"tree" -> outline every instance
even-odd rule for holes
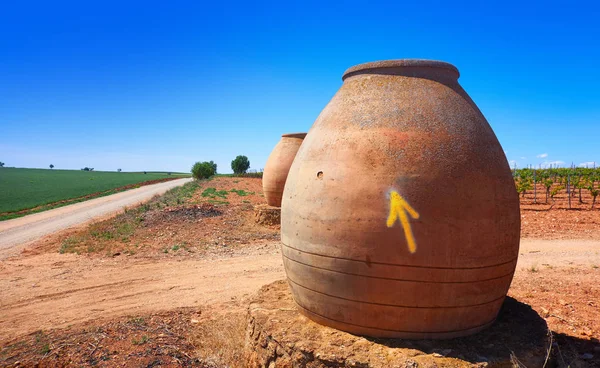
[[[517,192],[521,194],[522,197],[525,197],[526,191],[529,190],[533,189],[533,185],[530,177],[519,177],[519,178],[516,183]]]
[[[250,166],[250,163],[247,157],[242,155],[238,155],[231,163],[231,167],[235,174],[241,174],[246,173],[246,172]]]
[[[209,178],[215,174],[214,166],[209,162],[196,162],[193,166],[191,170],[192,176],[196,179],[200,180],[201,179]]]
[[[55,167],[53,166],[55,165],[51,164],[49,165],[50,169],[53,169]]]
[[[579,203],[584,203],[582,199],[582,189],[586,189],[586,182],[583,177],[581,175],[577,176],[573,176],[573,178],[572,183],[573,187],[577,189],[579,193]],[[574,196],[576,191],[573,191]]]
[[[552,200],[554,206],[555,201],[554,197],[562,190],[563,190],[566,188],[562,185],[557,185],[559,186],[554,186],[550,192],[550,196]]]
[[[0,167],[4,167],[5,163],[4,162],[0,162]]]
[[[121,172],[122,171],[120,167],[119,169],[118,167],[117,172]]]
[[[212,160],[209,162],[213,168],[215,175],[217,172],[217,164],[213,161]]]

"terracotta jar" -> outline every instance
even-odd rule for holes
[[[289,284],[299,309],[308,317],[322,324],[357,334],[379,337],[420,338],[449,338],[471,334],[490,326],[495,320],[510,285],[517,261],[520,233],[519,201],[506,157],[493,131],[480,111],[458,82],[459,71],[448,63],[423,60],[391,60],[358,65],[345,71],[342,86],[316,120],[305,139],[290,169],[283,197],[281,216],[282,253]]]
[[[263,191],[268,204],[271,206],[280,207],[283,191],[285,185],[289,170],[295,157],[297,152],[301,145],[306,133],[293,133],[289,134],[284,134],[271,153],[267,161],[264,169],[262,182],[263,186]]]

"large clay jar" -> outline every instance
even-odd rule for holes
[[[268,205],[278,207],[280,207],[284,188],[288,174],[290,168],[306,134],[307,133],[294,133],[290,134],[284,134],[271,153],[267,161],[264,169],[262,182],[263,186],[263,191]]]
[[[458,83],[459,71],[453,66],[443,62],[420,60],[392,60],[357,65],[344,73],[342,86],[317,119],[305,139],[289,172],[284,192],[281,215],[282,253],[290,287],[301,312],[319,323],[357,334],[378,337],[423,338],[449,338],[472,334],[489,326],[494,322],[510,285],[517,261],[520,232],[519,201],[505,155],[494,133],[479,109]]]

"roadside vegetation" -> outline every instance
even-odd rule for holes
[[[4,168],[0,174],[0,221],[70,204],[93,198],[107,195],[148,184],[171,180],[188,176],[190,174],[173,174],[162,172],[128,172],[108,172],[76,170]]]
[[[145,219],[145,214],[154,210],[159,210],[172,206],[181,205],[194,194],[200,185],[198,181],[192,181],[180,187],[173,188],[160,196],[156,196],[148,202],[136,207],[132,209],[125,208],[123,212],[113,219],[92,224],[84,231],[63,240],[59,251],[61,254],[66,253],[97,253],[105,252],[108,256],[113,255],[113,246],[115,242],[124,246],[118,248],[117,253],[124,252],[133,255],[140,244],[131,244],[131,239],[137,229]]]
[[[254,205],[265,203],[261,191],[262,186],[261,181],[254,178],[242,178],[214,177],[209,179],[195,180],[180,187],[174,188],[160,196],[156,196],[148,202],[133,208],[127,208],[114,218],[95,223],[64,238],[60,242],[59,253],[94,254],[108,256],[141,254],[158,256],[173,255],[179,256],[200,253],[229,251],[230,247],[246,243],[251,239],[271,239],[278,238],[278,229],[257,225],[254,221]]]

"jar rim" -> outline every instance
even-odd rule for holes
[[[393,69],[409,67],[445,69],[452,72],[457,80],[460,75],[458,69],[453,65],[449,63],[441,61],[424,59],[395,59],[393,60],[386,60],[363,63],[351,67],[344,72],[342,79],[343,80],[353,75],[371,72],[377,74],[376,69]],[[394,74],[388,72],[387,74]]]
[[[289,138],[300,138],[304,139],[307,134],[308,133],[286,133],[288,134],[283,134],[282,137]]]

